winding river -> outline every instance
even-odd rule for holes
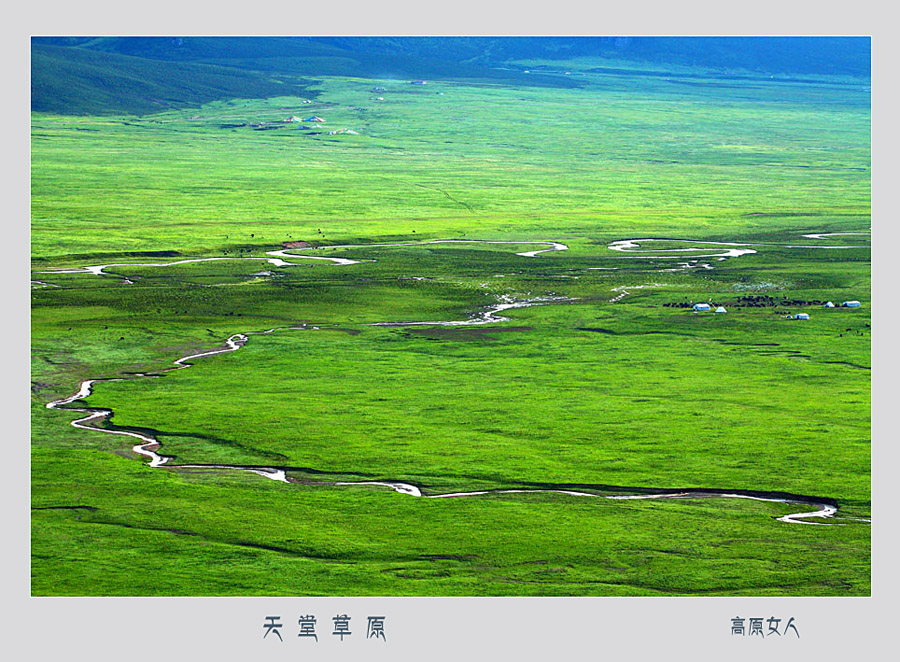
[[[629,254],[622,257],[659,259],[674,258],[684,258],[686,253],[695,258],[715,258],[720,261],[730,258],[757,253],[756,248],[764,247],[798,249],[811,249],[840,250],[861,248],[867,246],[855,245],[823,245],[805,244],[801,245],[760,243],[747,243],[678,239],[647,238],[620,240],[611,243],[607,246],[611,250]],[[697,244],[701,246],[693,247],[652,249],[645,250],[643,246],[655,242]],[[836,232],[832,233],[806,234],[801,236],[811,239],[821,239],[832,236],[845,235],[869,235],[869,232]]]
[[[284,483],[299,482],[287,475],[287,468],[218,464],[170,464],[171,457],[159,454],[160,443],[153,435],[111,426],[100,427],[113,415],[110,409],[71,406],[76,402],[90,396],[94,384],[160,376],[167,372],[188,368],[198,359],[236,351],[243,347],[253,333],[231,335],[222,347],[188,355],[175,360],[174,366],[152,373],[138,373],[128,377],[84,380],[76,393],[68,397],[48,402],[46,408],[78,412],[87,415],[70,422],[76,428],[132,437],[140,442],[131,447],[134,452],[150,459],[148,466],[154,468],[165,466],[180,469],[223,470],[243,471]],[[754,492],[737,490],[726,492],[702,490],[656,490],[652,493],[620,494],[610,495],[560,488],[500,489],[431,494],[425,494],[420,487],[413,484],[393,481],[339,481],[312,483],[321,486],[370,486],[385,487],[405,495],[424,498],[460,498],[499,494],[549,493],[578,497],[601,498],[614,500],[659,499],[739,498],[804,506],[804,510],[777,518],[781,522],[823,525],[826,523],[805,521],[811,518],[833,518],[837,512],[837,507],[820,499],[795,495],[784,497],[760,495]],[[297,326],[269,330],[255,333],[266,334],[281,330],[316,330],[318,327]],[[527,302],[520,302],[519,307],[526,307]],[[478,317],[471,323],[482,323]],[[545,302],[537,301],[530,305],[538,305]]]
[[[511,241],[446,239],[417,242],[387,243],[383,244],[360,244],[332,245],[302,249],[284,249],[265,252],[268,257],[217,257],[193,258],[161,263],[113,263],[35,272],[47,274],[86,273],[97,275],[104,275],[106,269],[114,267],[167,267],[185,264],[215,261],[240,260],[261,260],[278,267],[299,266],[297,262],[288,262],[284,258],[327,261],[340,266],[359,264],[364,261],[344,258],[301,254],[290,251],[300,250],[304,252],[328,249],[344,249],[394,247],[407,247],[434,244],[470,243],[516,245],[542,245],[548,248],[516,253],[523,257],[534,257],[545,252],[568,250],[568,246],[557,242],[547,241]]]
[[[296,483],[300,481],[288,475],[289,468],[218,464],[171,464],[172,457],[159,454],[160,442],[150,434],[117,427],[109,423],[112,410],[74,405],[79,401],[89,397],[95,383],[145,378],[158,378],[171,371],[189,368],[196,360],[240,350],[253,335],[292,330],[318,331],[318,327],[304,325],[235,334],[226,339],[221,347],[192,354],[176,359],[173,366],[151,373],[138,373],[125,377],[83,380],[74,395],[48,402],[45,407],[86,414],[70,423],[76,428],[131,437],[138,441],[131,450],[149,459],[148,466],[187,469],[244,471],[283,483]],[[561,488],[498,489],[434,494],[426,494],[417,485],[393,481],[339,481],[311,483],[322,486],[367,486],[384,487],[408,496],[423,498],[466,498],[497,494],[551,493],[575,497],[600,498],[615,500],[737,498],[801,506],[802,511],[778,517],[778,521],[794,524],[827,525],[807,520],[835,518],[838,508],[831,500],[799,495],[785,495],[747,490],[713,491],[698,488],[685,490],[648,489],[646,493],[622,494],[605,494]],[[373,326],[407,327],[415,325],[454,326],[488,324],[509,320],[497,314],[505,310],[574,301],[567,297],[542,297],[519,299],[504,295],[494,304],[472,314],[465,320],[438,321],[376,322]],[[337,265],[359,264],[360,260],[293,254],[286,249],[268,252],[269,258],[198,258],[166,263],[116,263],[42,272],[47,273],[88,273],[101,276],[107,268],[118,266],[162,267],[185,263],[234,259],[250,259],[265,260],[276,266],[292,266],[283,257],[328,260]],[[390,244],[342,245],[328,248],[361,248],[452,243],[480,243],[518,245],[539,244],[547,247],[516,254],[531,258],[545,252],[567,250],[567,245],[549,241],[531,241],[525,242],[462,240],[452,239]],[[734,257],[757,252],[746,247],[752,244],[679,240],[684,242],[730,247],[721,252],[697,257]],[[639,251],[641,243],[676,240],[645,239],[619,241],[609,245],[610,250]],[[670,254],[699,250],[694,248],[671,248],[658,251],[670,255],[660,256],[635,255],[632,257],[677,257]],[[803,235],[814,240],[830,235]],[[845,518],[866,522],[871,520],[855,518]],[[851,246],[829,247],[820,248],[851,248]],[[861,233],[830,233],[835,234],[865,234]]]

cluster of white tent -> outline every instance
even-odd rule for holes
[[[861,307],[861,303],[855,300],[851,300],[842,302],[841,307],[854,308]],[[788,318],[790,319],[801,319],[801,320],[810,318],[809,314],[805,313],[799,313]],[[823,307],[828,308],[834,308],[836,307],[834,303],[828,300]]]
[[[712,306],[707,303],[697,303],[692,306],[694,312],[707,312],[712,310]],[[841,307],[853,308],[857,307],[861,307],[861,302],[854,300],[842,302]],[[788,319],[801,320],[806,320],[810,319],[810,315],[807,313],[799,313],[795,315],[788,315]],[[714,312],[719,313],[727,313],[726,309],[722,306],[718,306]],[[836,307],[834,303],[830,301],[823,305],[827,308],[832,308]]]
[[[841,307],[854,308],[861,307],[861,302],[854,300],[842,302]],[[809,313],[799,313],[795,315],[789,315],[787,319],[802,320],[806,320],[810,319]],[[836,307],[834,303],[829,301],[823,305],[826,308],[834,308]]]
[[[283,120],[284,123],[323,123],[326,121],[322,118],[316,115],[303,119],[297,116],[291,116]],[[328,131],[328,135],[339,135],[343,134],[354,135],[360,135],[357,131],[347,128],[343,128],[339,129]],[[311,127],[301,126],[300,129],[307,129]]]
[[[312,116],[303,120],[299,117],[293,115],[281,121],[284,123],[289,123],[293,122],[297,123],[306,122],[313,122],[322,123],[326,121],[318,116]]]
[[[711,305],[706,303],[700,303],[692,305],[695,312],[701,312],[713,310],[712,309]],[[714,312],[719,313],[725,313],[728,311],[722,306],[718,306]]]

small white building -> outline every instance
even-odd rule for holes
[[[725,313],[727,312],[725,308],[722,306],[720,306],[716,308],[715,312],[718,313]]]
[[[845,301],[842,303],[842,307],[860,307],[861,303],[860,302],[855,300],[850,300],[852,301]]]
[[[823,306],[826,308],[834,308],[835,306],[835,304],[833,302],[829,301]]]
[[[810,319],[810,315],[807,313],[799,313],[793,317],[793,319],[800,320],[806,320]]]
[[[705,303],[698,303],[693,305],[693,309],[695,312],[704,311],[710,311],[711,309],[710,305]]]

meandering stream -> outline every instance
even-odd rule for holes
[[[181,469],[222,470],[243,471],[284,483],[298,482],[288,476],[286,468],[220,464],[170,464],[171,457],[159,454],[160,442],[152,435],[111,426],[101,427],[112,415],[112,410],[89,407],[72,407],[72,403],[90,396],[94,384],[99,383],[160,376],[166,372],[188,368],[194,360],[238,350],[247,343],[249,334],[234,334],[227,339],[223,347],[192,354],[175,360],[174,366],[152,373],[138,373],[126,378],[92,379],[84,380],[76,394],[47,403],[46,408],[78,412],[87,415],[70,423],[77,428],[111,434],[129,436],[139,441],[131,450],[150,459],[148,466],[154,468],[165,466]],[[561,488],[498,489],[432,494],[426,494],[416,485],[394,481],[338,481],[313,483],[322,486],[371,486],[386,487],[404,495],[426,498],[459,498],[498,494],[551,493],[579,497],[602,498],[614,500],[655,499],[737,498],[797,505],[813,509],[785,515],[776,519],[786,523],[823,524],[825,523],[804,521],[813,518],[833,518],[837,512],[837,507],[811,497],[794,496],[788,497],[764,496],[739,490],[720,492],[701,490],[656,491],[651,494],[642,493],[609,495]],[[262,334],[280,330],[313,330],[317,328],[304,326],[256,332]]]
[[[267,257],[218,257],[192,258],[160,263],[111,263],[81,267],[67,268],[35,272],[47,274],[88,273],[95,275],[104,275],[106,269],[114,267],[167,267],[185,264],[215,261],[240,260],[261,260],[278,267],[299,266],[297,262],[287,262],[284,258],[327,261],[340,266],[359,264],[364,261],[345,258],[302,254],[291,251],[301,250],[305,252],[327,249],[346,249],[413,246],[449,243],[471,243],[517,245],[542,245],[548,248],[516,253],[523,257],[534,257],[545,252],[568,250],[568,246],[557,242],[547,241],[512,241],[447,239],[426,241],[377,244],[364,244],[330,245],[305,249],[286,249],[267,251]]]
[[[139,373],[126,377],[84,380],[73,395],[46,403],[46,408],[78,412],[86,415],[71,422],[76,428],[131,437],[139,442],[132,447],[134,452],[150,459],[148,466],[187,469],[243,471],[284,483],[299,482],[288,475],[288,468],[217,464],[171,464],[173,458],[159,453],[161,444],[153,435],[117,427],[108,423],[113,411],[107,409],[73,406],[78,401],[88,397],[96,383],[160,377],[167,372],[189,368],[195,360],[239,350],[249,341],[249,336],[291,330],[319,330],[305,325],[234,334],[227,339],[221,347],[192,354],[176,359],[173,366],[153,373]],[[400,494],[422,498],[467,498],[495,494],[551,493],[569,496],[618,500],[645,499],[689,499],[734,498],[789,504],[802,507],[803,511],[782,516],[777,520],[785,523],[823,525],[827,523],[806,520],[835,518],[837,506],[823,499],[798,495],[783,496],[747,490],[713,491],[700,489],[680,490],[653,489],[651,493],[617,494],[612,495],[560,488],[499,489],[432,494],[426,494],[417,485],[393,481],[339,481],[313,483],[322,486],[372,486],[389,488]],[[573,301],[566,297],[538,297],[524,300],[502,295],[496,303],[472,314],[465,320],[436,321],[376,322],[373,326],[405,327],[414,325],[447,326],[476,325],[508,321],[498,314],[505,310]],[[250,259],[265,260],[276,266],[291,266],[283,257],[328,260],[337,265],[359,264],[358,260],[290,253],[287,249],[268,252],[269,258],[196,258],[167,263],[115,263],[43,272],[48,273],[89,273],[100,276],[108,268],[116,266],[162,267],[185,263],[232,259]],[[516,254],[532,258],[544,252],[567,250],[567,246],[558,242],[540,241],[521,242],[464,240],[451,239],[409,243],[332,246],[328,248],[351,248],[401,246],[447,243],[481,243],[519,245],[537,244],[548,247]],[[757,252],[746,247],[753,244],[683,240],[687,242],[730,247],[719,253],[701,257],[736,257]],[[637,251],[643,242],[673,240],[647,239],[619,241],[609,245],[610,250]],[[670,248],[657,251],[668,255],[660,256],[635,255],[632,257],[679,257],[670,254],[699,250],[694,248]],[[819,239],[830,234],[805,235],[806,238]],[[849,246],[828,246],[820,248],[853,248]],[[864,234],[860,233],[829,233],[834,234]]]
[[[686,253],[695,258],[714,258],[720,261],[731,258],[758,253],[757,248],[764,247],[798,249],[846,250],[867,247],[860,245],[823,245],[805,244],[801,245],[762,243],[747,243],[678,239],[646,238],[648,239],[631,239],[614,241],[607,246],[611,250],[629,254],[621,257],[660,259],[675,258],[684,258]],[[644,245],[654,242],[699,244],[699,247],[668,248],[644,250]],[[869,235],[869,232],[836,232],[832,233],[804,234],[803,238],[818,239],[841,235]],[[720,246],[729,248],[711,248]]]

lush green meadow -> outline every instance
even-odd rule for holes
[[[808,232],[866,232],[870,227],[870,109],[868,79],[728,80],[596,72],[598,61],[566,62],[579,87],[514,87],[505,83],[321,78],[313,104],[297,98],[241,99],[139,117],[32,115],[32,592],[36,595],[868,595],[870,592],[870,253],[868,236],[803,237]],[[193,367],[153,377],[97,384],[86,406],[112,409],[112,425],[153,432],[172,464],[232,464],[286,469],[289,485],[236,471],[153,468],[131,450],[132,438],[76,429],[68,424],[80,416],[44,405],[75,392],[81,379],[160,370],[235,333],[251,333],[240,351],[198,359]],[[601,494],[700,488],[819,497],[838,506],[835,526],[789,524],[775,519],[805,506],[746,499],[612,500],[548,493],[419,499],[376,486],[323,485],[343,481],[406,481],[431,494],[483,489],[580,488]],[[287,240],[320,246],[432,239],[555,240],[569,247],[532,258],[514,254],[541,247],[461,243],[309,252],[366,261],[344,266],[304,259],[276,267],[258,259],[108,268],[106,275],[41,272],[106,263],[159,263],[186,257],[261,258]],[[506,312],[509,321],[481,326],[372,326],[376,322],[463,320],[503,298],[568,297]],[[758,252],[722,259],[703,257],[723,248],[679,243],[682,239],[749,243]],[[668,238],[639,254],[609,250],[613,241]],[[728,314],[693,314],[692,301],[725,305]],[[862,307],[825,309],[818,301],[861,300]],[[325,125],[281,123],[282,118],[321,116]],[[706,252],[661,254],[665,248],[705,248]],[[787,313],[810,312],[810,321],[786,320]]]

